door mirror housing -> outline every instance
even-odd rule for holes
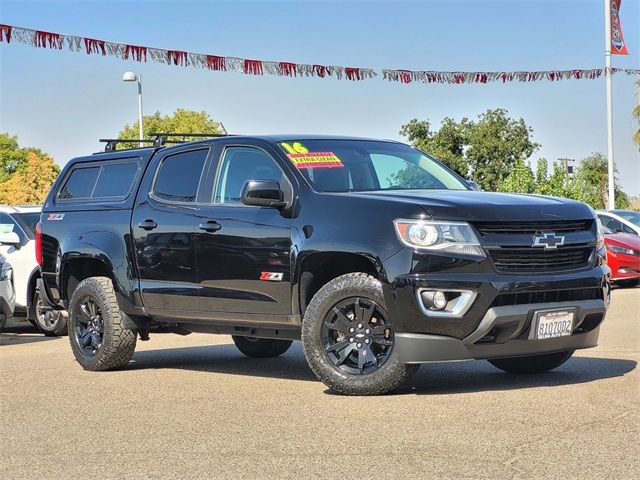
[[[17,247],[20,245],[20,240],[18,236],[15,232],[7,232],[0,234],[0,244],[5,245],[7,245]]]
[[[281,188],[279,183],[273,180],[248,180],[243,186],[241,193],[241,203],[245,205],[276,208],[281,209],[287,205],[284,199],[284,193]]]

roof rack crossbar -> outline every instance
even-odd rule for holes
[[[209,138],[224,137],[228,135],[225,133],[216,133],[209,134],[201,133],[156,133],[155,132],[150,134],[151,136],[155,137],[154,147],[160,147],[168,143],[181,143],[186,142],[185,137]],[[167,140],[171,137],[182,137],[183,141],[171,141]]]
[[[143,140],[137,139],[99,139],[99,143],[106,143],[104,150],[106,152],[110,152],[115,151],[117,145],[121,143],[152,143],[156,140],[152,139],[141,139]],[[133,148],[139,148],[138,146]]]
[[[106,143],[104,151],[109,152],[115,151],[118,144],[126,143],[127,144],[144,143],[154,147],[161,147],[167,144],[179,144],[188,142],[187,137],[208,138],[215,138],[229,136],[225,133],[214,133],[210,134],[200,133],[151,133],[150,136],[154,138],[138,140],[140,139],[100,139],[99,142]],[[182,137],[182,140],[174,139],[174,137]],[[128,149],[141,148],[137,146]]]

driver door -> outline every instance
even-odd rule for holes
[[[281,168],[270,154],[258,147],[229,145],[222,150],[212,191],[212,201],[208,204],[199,206],[199,225],[203,227],[196,232],[196,242],[199,289],[199,309],[212,319],[224,318],[219,314],[251,314],[240,316],[246,319],[253,313],[257,321],[273,323],[288,322],[288,316],[291,312],[291,219],[286,217],[279,209],[243,205],[240,201],[240,191],[247,180],[274,180],[280,183],[287,181]]]

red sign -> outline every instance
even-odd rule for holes
[[[611,0],[611,54],[618,55],[628,55],[628,51],[624,41],[619,14],[620,5],[622,0]]]

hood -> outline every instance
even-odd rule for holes
[[[433,219],[469,221],[516,221],[527,220],[536,221],[573,220],[595,218],[594,212],[588,205],[575,201],[562,198],[537,195],[500,193],[459,190],[405,190],[401,191],[382,191],[353,193],[353,195],[413,203],[423,208]]]
[[[629,234],[619,233],[617,234],[605,234],[605,244],[610,244],[623,247],[632,249],[640,252],[640,237]]]

